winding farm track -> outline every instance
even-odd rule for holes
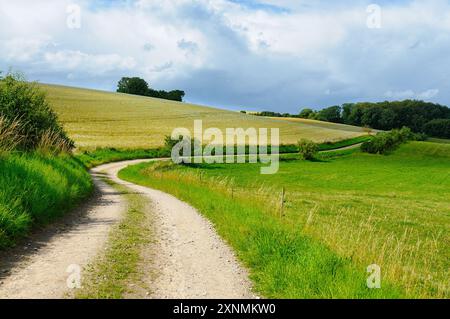
[[[102,165],[94,168],[91,172],[96,188],[94,196],[85,204],[59,222],[33,235],[25,244],[5,253],[0,254],[0,298],[63,298],[71,295],[66,282],[73,270],[70,265],[77,265],[82,269],[94,261],[106,246],[111,227],[119,223],[126,208],[126,203],[121,193],[116,191],[102,179],[108,179],[146,197],[151,203],[148,213],[154,215],[154,233],[157,242],[149,249],[157,252],[150,267],[156,272],[156,278],[149,279],[147,283],[152,292],[147,298],[254,298],[246,270],[240,266],[231,249],[216,233],[211,223],[201,216],[199,212],[187,204],[168,194],[124,181],[118,178],[118,171],[130,165],[164,159],[126,161]],[[351,149],[359,147],[361,143],[329,151]]]
[[[156,279],[152,279],[148,284],[152,292],[149,298],[254,298],[246,271],[241,267],[230,248],[216,233],[211,224],[189,205],[168,194],[120,180],[117,176],[118,171],[127,166],[151,160],[134,160],[103,165],[91,170],[97,190],[94,198],[60,223],[30,238],[30,243],[11,251],[0,257],[0,298],[63,298],[70,293],[66,282],[70,274],[67,270],[70,265],[85,267],[94,260],[106,246],[111,227],[119,222],[126,207],[124,197],[101,179],[106,178],[148,198],[151,203],[151,214],[155,215],[154,223],[156,242],[151,249],[157,252],[151,266],[156,272]]]

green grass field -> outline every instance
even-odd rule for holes
[[[132,148],[151,148],[161,146],[166,135],[170,135],[173,129],[177,127],[185,127],[192,130],[194,120],[199,119],[203,120],[204,127],[230,128],[280,128],[281,143],[288,144],[294,144],[301,138],[311,139],[317,142],[334,141],[356,137],[364,134],[363,129],[357,127],[321,122],[316,123],[294,122],[260,117],[207,107],[151,98],[84,89],[42,84],[41,88],[47,92],[49,102],[58,115],[69,135],[75,140],[78,147],[84,149],[90,149],[98,147]]]
[[[239,256],[249,268],[257,290],[267,297],[308,298],[351,298],[378,297],[448,298],[450,294],[449,274],[450,244],[450,207],[448,201],[450,197],[450,144],[410,142],[389,156],[371,155],[353,150],[322,155],[318,161],[301,161],[289,154],[281,164],[280,173],[273,175],[259,175],[259,164],[227,164],[176,166],[165,164],[145,164],[127,168],[119,174],[122,178],[171,193],[196,207],[215,224],[218,231],[234,248]],[[382,290],[370,290],[365,287],[366,266],[376,263],[382,268]],[[281,209],[281,194],[285,187],[285,201]]]

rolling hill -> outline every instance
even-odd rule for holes
[[[80,149],[91,149],[99,147],[132,148],[145,148],[161,146],[165,136],[170,134],[175,127],[185,127],[192,130],[194,120],[202,118],[204,127],[230,128],[280,128],[281,143],[288,144],[296,143],[300,138],[306,138],[318,142],[333,141],[355,137],[365,134],[362,128],[344,125],[321,122],[291,121],[261,117],[208,107],[138,96],[54,85],[40,84],[41,88],[46,91],[50,104],[57,113],[65,128]]]

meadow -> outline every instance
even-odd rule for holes
[[[362,128],[323,122],[316,123],[312,122],[292,122],[261,117],[208,107],[139,96],[51,85],[40,84],[41,88],[47,93],[47,99],[63,124],[70,137],[75,141],[78,148],[91,150],[97,148],[115,148],[138,149],[159,147],[163,145],[165,136],[170,134],[175,127],[185,127],[192,131],[194,119],[203,119],[204,127],[216,127],[222,129],[229,127],[256,128],[279,128],[282,144],[294,144],[301,138],[307,138],[318,142],[335,141],[357,137],[365,134]]]
[[[278,175],[259,175],[259,164],[205,164],[174,166],[169,163],[143,164],[125,169],[120,174],[121,178],[168,192],[190,203],[214,223],[217,230],[233,247],[242,261],[249,267],[256,289],[266,297],[289,298],[448,298],[450,294],[449,272],[450,208],[448,201],[450,197],[450,145],[440,143],[410,142],[388,156],[372,155],[353,150],[321,154],[315,161],[300,161],[293,154],[284,156]],[[367,266],[373,264],[380,265],[382,274],[382,289],[369,290],[366,286]]]

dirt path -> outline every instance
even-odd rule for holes
[[[91,172],[96,186],[96,192],[91,200],[64,219],[31,236],[26,244],[0,255],[0,298],[63,298],[68,291],[67,280],[77,269],[81,269],[94,259],[106,243],[111,226],[119,222],[125,205],[121,195],[108,185],[102,181],[98,173],[101,167]]]
[[[355,144],[339,148],[333,149],[328,150],[320,151],[320,153],[331,152],[341,151],[344,150],[355,149],[361,147],[361,145],[364,143],[357,143],[359,144]]]
[[[118,171],[126,166],[146,161],[138,160],[101,165],[92,171],[97,190],[96,196],[87,204],[59,224],[30,238],[30,244],[18,248],[4,256],[0,256],[0,298],[63,298],[69,290],[66,282],[69,275],[67,271],[70,265],[76,265],[82,268],[92,262],[105,246],[111,226],[119,222],[125,206],[122,196],[100,179],[103,172],[111,180],[145,196],[152,202],[152,209],[155,216],[155,226],[156,243],[148,249],[158,252],[150,266],[156,273],[156,280],[147,283],[153,289],[150,298],[252,298],[251,287],[245,271],[239,264],[230,248],[218,237],[210,223],[192,207],[170,195],[120,180],[117,176]]]
[[[134,161],[109,164],[106,168],[108,174],[113,181],[139,193],[150,199],[155,219],[155,229],[157,241],[152,249],[158,253],[151,267],[156,271],[156,281],[147,282],[152,291],[150,298],[254,298],[246,271],[240,266],[231,250],[216,233],[212,225],[193,208],[187,204],[168,194],[120,180],[117,176],[118,171],[131,164],[141,163],[142,161]]]

